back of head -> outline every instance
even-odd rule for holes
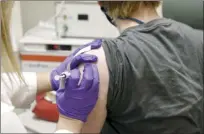
[[[141,10],[142,7],[146,7],[150,9],[155,9],[155,11],[158,6],[159,6],[161,2],[159,1],[101,1],[100,4],[107,9],[108,9],[108,13],[112,18],[116,18],[121,17],[121,18],[132,17],[134,13],[135,13]]]

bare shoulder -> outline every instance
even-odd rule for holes
[[[82,133],[99,133],[101,130],[103,126],[104,122],[106,118],[106,109],[107,99],[109,79],[109,74],[107,65],[106,60],[105,54],[103,48],[104,47],[99,47],[101,48],[94,50],[92,50],[89,52],[86,53],[89,54],[96,55],[98,58],[97,65],[99,73],[100,82],[99,91],[99,97],[96,105],[94,109],[91,113],[88,118],[88,120],[85,124],[83,130],[82,128]]]
[[[100,77],[100,92],[99,96],[100,94],[99,98],[104,97],[102,98],[106,99],[108,90],[109,76],[108,68],[107,65],[106,60],[105,53],[103,49],[103,47],[98,48],[100,49],[93,50],[87,53],[88,54],[96,55],[98,58],[97,65]]]

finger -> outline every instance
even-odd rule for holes
[[[98,58],[96,57],[98,56],[87,54],[83,54],[79,55],[73,58],[70,65],[70,69],[73,69],[77,67],[82,63],[85,63],[96,62]]]
[[[71,69],[70,75],[68,79],[65,79],[69,82],[66,82],[65,86],[65,90],[70,90],[66,88],[74,89],[78,87],[78,83],[80,79],[80,73],[79,69],[73,69],[72,71]]]
[[[84,45],[83,45],[76,49],[72,55],[74,56],[75,55],[81,50],[91,45],[94,41],[89,43],[88,43]]]
[[[91,88],[93,81],[93,69],[91,64],[85,64],[84,68],[84,72],[82,80],[80,85],[80,89],[86,90],[90,90],[88,89]]]
[[[91,49],[97,49],[101,47],[102,43],[102,39],[100,39],[93,41],[91,44]]]
[[[96,64],[90,64],[92,65],[93,73],[93,82],[92,86],[89,90],[91,91],[96,90],[97,93],[99,90],[99,82],[100,82],[98,69]]]
[[[89,46],[91,46],[91,49],[96,49],[100,48],[102,44],[102,40],[100,39],[96,40],[95,40],[87,44],[82,46],[75,50],[73,54],[71,55],[76,55],[80,50],[85,48]]]
[[[87,44],[82,46],[81,46],[74,51],[72,55],[73,56],[77,54],[80,50],[85,48],[86,47],[90,45],[91,44]]]

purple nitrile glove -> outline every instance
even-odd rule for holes
[[[79,64],[84,63],[96,62],[97,60],[97,56],[93,55],[83,54],[78,55],[75,57],[74,57],[78,52],[84,48],[88,47],[86,46],[91,46],[91,49],[96,49],[101,47],[102,41],[101,39],[97,40],[96,40],[86,45],[82,46],[75,51],[74,53],[69,56],[57,67],[53,70],[52,71],[50,75],[50,82],[53,90],[58,90],[59,86],[59,81],[55,79],[56,74],[57,75],[59,75],[63,72],[68,71],[67,68],[70,63],[70,69],[72,69],[76,68]]]
[[[51,72],[50,79],[51,85],[53,90],[56,90],[54,91],[58,90],[59,86],[59,80],[57,80],[56,81],[55,76],[59,75],[64,72],[69,70],[67,70],[67,67],[70,63],[70,68],[72,69],[77,67],[79,64],[84,63],[96,62],[97,60],[97,56],[93,55],[86,54],[83,54],[79,55],[75,57],[72,59],[67,59]]]
[[[66,117],[75,119],[80,120],[83,122],[86,122],[88,116],[93,109],[96,103],[98,98],[99,86],[99,76],[97,68],[98,67],[94,64],[88,63],[90,64],[85,64],[84,68],[84,72],[81,83],[78,85],[80,78],[80,73],[79,69],[77,69],[71,70],[71,75],[65,81],[65,89],[58,89],[57,92],[56,98],[57,102],[57,106],[60,114],[64,115]]]

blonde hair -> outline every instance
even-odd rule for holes
[[[17,60],[14,54],[12,47],[10,33],[10,21],[12,13],[13,1],[1,1],[0,4],[0,9],[1,15],[0,13],[1,19],[1,66],[2,72],[4,72],[8,74],[10,72],[12,72],[13,75],[17,75],[20,81],[21,79],[24,83],[25,82],[21,74],[19,65],[18,64]],[[12,75],[8,75],[9,79],[11,80]]]
[[[156,8],[160,5],[160,1],[101,1],[100,4],[104,7],[108,9],[108,13],[112,18],[116,18],[120,17],[124,18],[126,17],[130,17],[136,12],[140,9],[141,5],[145,5],[146,7],[155,8],[156,11]]]

